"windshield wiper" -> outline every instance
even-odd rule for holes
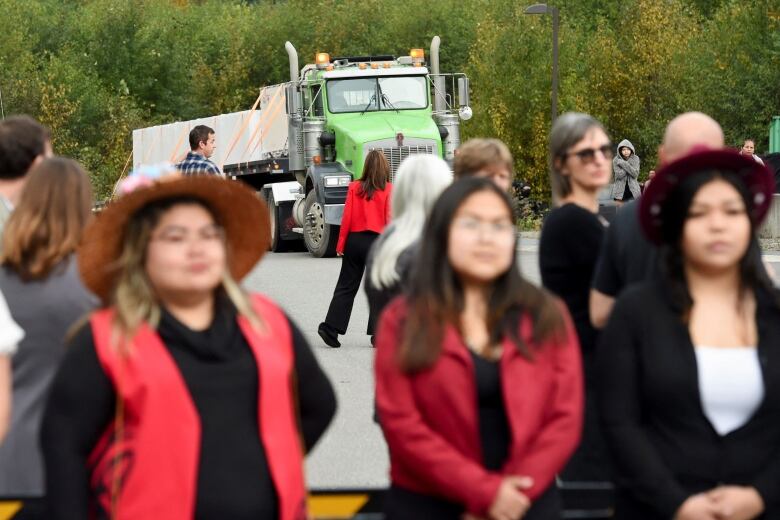
[[[382,90],[381,85],[377,82],[377,87],[380,94],[380,98],[383,103],[387,106],[389,106],[393,109],[398,113],[400,113],[399,109],[396,108],[390,101],[388,97]]]
[[[400,113],[400,110],[393,105],[389,100],[388,96],[384,94],[382,96],[382,102],[386,105],[388,105],[394,110],[398,113]]]
[[[371,106],[376,100],[376,93],[374,93],[371,97],[368,103],[361,113],[361,115],[364,115],[365,113]]]

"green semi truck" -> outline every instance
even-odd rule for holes
[[[372,150],[381,150],[390,163],[393,177],[402,160],[412,154],[435,154],[451,162],[460,143],[460,121],[471,118],[468,77],[460,73],[441,74],[439,70],[439,37],[433,37],[427,62],[423,49],[412,49],[408,56],[366,56],[332,57],[326,52],[317,52],[314,62],[299,68],[297,51],[289,41],[285,44],[290,66],[290,82],[264,88],[251,110],[136,130],[133,134],[134,164],[178,159],[186,153],[186,135],[194,125],[205,124],[216,130],[218,146],[214,159],[228,178],[251,184],[268,202],[272,229],[272,250],[282,251],[301,243],[316,257],[333,256],[349,181],[361,177],[365,157]]]

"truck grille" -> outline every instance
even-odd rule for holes
[[[418,145],[395,147],[374,148],[382,151],[382,152],[390,164],[391,172],[391,183],[395,181],[395,175],[399,166],[402,161],[411,155],[416,154],[427,154],[432,155],[435,153],[434,149],[435,145],[431,144],[432,145]]]

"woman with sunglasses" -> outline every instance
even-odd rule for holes
[[[619,298],[600,340],[598,352],[599,407],[609,448],[613,453],[617,486],[616,518],[636,520],[739,520],[780,518],[780,298],[762,269],[756,231],[770,208],[775,183],[764,166],[731,150],[700,149],[660,169],[640,201],[639,216],[644,234],[661,248],[662,279],[630,288]]]
[[[377,335],[376,374],[377,411],[390,453],[392,483],[386,502],[386,520],[433,519],[547,520],[561,517],[561,506],[554,479],[578,443],[582,417],[582,379],[580,355],[568,315],[553,297],[521,277],[516,260],[516,233],[511,202],[504,191],[486,178],[465,178],[446,188],[432,209],[420,242],[420,251],[413,266],[408,292],[391,302],[383,314]]]
[[[598,192],[610,182],[613,147],[602,125],[590,115],[579,113],[567,113],[557,118],[551,132],[549,153],[553,194],[559,205],[549,213],[543,225],[539,247],[540,273],[544,287],[563,299],[574,321],[582,351],[586,385],[586,412],[582,444],[562,475],[565,480],[586,481],[600,481],[609,480],[600,437],[593,393],[593,378],[594,350],[597,334],[590,321],[589,304],[590,285],[604,233],[606,223],[598,213]]]

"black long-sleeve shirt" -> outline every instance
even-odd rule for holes
[[[213,323],[206,331],[193,331],[164,311],[157,331],[181,372],[200,418],[201,436],[195,517],[200,520],[229,518],[238,520],[277,517],[277,497],[260,437],[257,412],[259,380],[255,358],[237,323],[234,310],[228,305],[219,305]],[[87,518],[89,505],[89,473],[87,458],[103,432],[114,418],[116,401],[115,389],[100,365],[95,348],[91,327],[85,325],[73,340],[52,386],[42,428],[42,444],[46,466],[48,519]],[[292,333],[302,433],[306,450],[312,449],[335,413],[336,402],[332,387],[316,360],[300,330],[288,319]]]
[[[551,211],[546,218],[542,229],[539,246],[539,258],[540,272],[543,286],[564,300],[575,324],[584,358],[586,378],[590,378],[590,361],[597,337],[597,333],[590,323],[589,298],[591,281],[606,228],[597,215],[573,203],[568,203]]]
[[[613,455],[618,487],[621,492],[616,509],[616,519],[658,520],[671,518],[686,498],[722,484],[752,486],[758,490],[767,506],[764,518],[780,518],[780,310],[774,302],[775,296],[763,291],[758,292],[756,319],[759,334],[758,351],[765,392],[763,402],[746,424],[722,437],[715,431],[704,414],[699,393],[696,357],[687,326],[670,298],[665,282],[655,281],[632,286],[618,299],[608,324],[599,339],[597,369],[599,407],[606,439]]]

